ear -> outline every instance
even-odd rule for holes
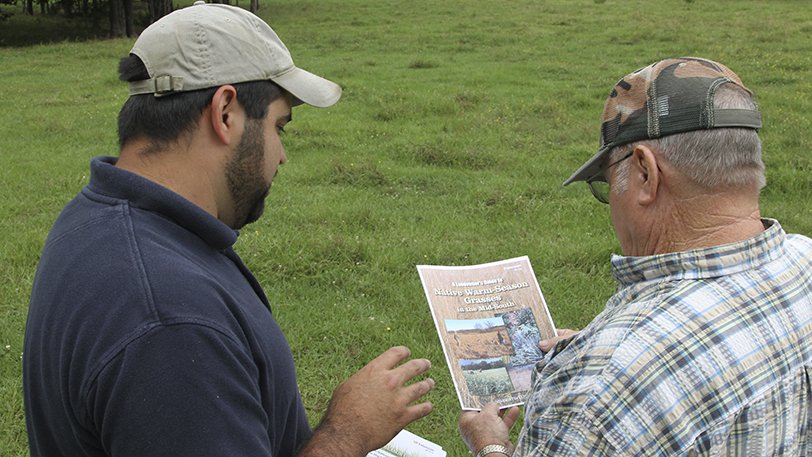
[[[656,199],[659,189],[661,176],[657,158],[653,151],[648,147],[644,145],[637,145],[634,150],[631,158],[630,171],[630,176],[636,191],[636,196],[638,204],[642,206],[647,206],[652,204]]]
[[[238,125],[241,121],[242,109],[237,100],[236,93],[236,89],[230,85],[225,85],[219,87],[212,97],[211,109],[209,113],[211,125],[215,136],[225,145],[229,145],[238,138]]]

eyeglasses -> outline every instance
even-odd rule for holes
[[[592,194],[600,203],[608,204],[609,202],[610,185],[606,178],[605,173],[611,167],[627,159],[633,155],[633,152],[629,152],[628,154],[602,168],[595,174],[589,178],[585,179],[590,188]]]

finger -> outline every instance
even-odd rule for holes
[[[431,362],[426,359],[413,359],[393,369],[393,371],[396,377],[395,379],[398,385],[404,384],[408,381],[428,371],[431,367]]]
[[[411,403],[427,394],[433,389],[435,385],[435,381],[430,378],[421,381],[413,384],[405,388],[405,394],[407,399],[407,403]]]
[[[492,402],[483,406],[482,410],[481,411],[482,414],[488,414],[496,416],[499,416],[499,411],[500,411],[498,403]]]
[[[538,345],[539,349],[543,352],[549,352],[559,341],[570,338],[575,335],[579,332],[578,330],[566,329],[557,329],[557,336],[555,337],[539,341]]]
[[[410,423],[422,418],[428,415],[433,410],[433,406],[431,402],[426,402],[408,407],[403,417],[406,422],[403,424],[403,428]]]
[[[555,337],[557,338],[553,338],[544,340],[540,340],[538,344],[539,349],[543,352],[549,352],[555,345],[559,340],[559,338]]]
[[[520,410],[518,407],[514,406],[505,411],[502,417],[503,420],[509,431],[515,423],[519,416]]]
[[[367,364],[367,367],[374,368],[392,369],[404,360],[408,358],[411,354],[410,350],[404,346],[395,346],[384,352]]]

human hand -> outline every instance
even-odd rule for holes
[[[430,402],[412,404],[430,391],[435,386],[431,377],[411,384],[406,383],[424,373],[431,367],[430,361],[423,359],[414,359],[404,362],[411,354],[408,348],[400,346],[391,348],[373,360],[336,388],[322,422],[300,456],[326,456],[337,457],[362,456],[385,445],[408,424],[429,414],[433,408]]]
[[[475,455],[484,447],[491,444],[500,444],[506,446],[512,453],[513,447],[509,440],[509,432],[519,416],[519,408],[514,406],[501,412],[497,403],[489,403],[480,411],[466,411],[461,413],[458,423],[460,433],[469,450]]]
[[[539,341],[539,347],[542,352],[546,353],[550,351],[559,341],[570,338],[579,333],[579,330],[565,329],[557,329],[557,336],[552,338]]]

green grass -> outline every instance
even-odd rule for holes
[[[338,81],[344,88],[343,100],[331,109],[298,108],[286,138],[289,160],[275,181],[265,218],[244,230],[237,248],[262,283],[294,351],[302,393],[313,423],[320,419],[335,385],[391,345],[405,344],[433,362],[435,412],[408,429],[443,446],[452,456],[466,453],[456,430],[458,403],[414,264],[471,264],[528,254],[558,326],[583,327],[599,311],[614,288],[607,265],[610,253],[618,250],[608,218],[608,208],[595,202],[583,184],[562,188],[559,184],[597,148],[599,114],[610,87],[627,72],[664,57],[696,54],[726,63],[758,94],[766,124],[762,132],[769,183],[763,194],[762,213],[779,219],[788,231],[812,235],[812,40],[812,20],[799,1],[687,1],[630,2],[613,0],[476,2],[461,0],[443,1],[273,0],[260,11],[288,45],[300,66]],[[20,359],[29,291],[44,238],[59,210],[87,181],[87,162],[93,155],[116,154],[115,118],[127,90],[116,78],[117,60],[131,48],[131,40],[100,40],[0,49],[0,186],[0,456],[28,455],[22,409]],[[0,40],[15,29],[16,16],[0,24]]]

